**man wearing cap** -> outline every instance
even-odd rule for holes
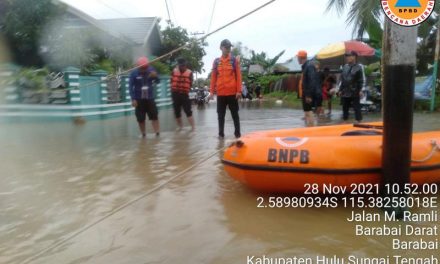
[[[349,109],[351,105],[354,110],[355,114],[355,118],[357,122],[361,122],[362,118],[360,99],[362,96],[362,89],[364,82],[364,76],[362,67],[356,62],[358,54],[354,51],[350,51],[345,54],[346,62],[342,70],[339,94],[341,98],[343,109],[343,119],[344,121],[348,120],[349,114]]]
[[[191,126],[192,130],[194,130],[194,120],[192,116],[191,106],[191,102],[189,98],[189,92],[193,82],[193,75],[192,71],[187,68],[187,61],[183,58],[179,58],[177,61],[178,65],[174,69],[172,73],[171,80],[171,86],[173,105],[176,121],[180,131],[183,126],[181,116],[182,107],[187,117],[188,121]]]
[[[301,88],[303,110],[305,115],[305,120],[306,126],[314,126],[314,118],[313,109],[315,103],[315,106],[320,107],[322,106],[322,96],[321,79],[316,66],[314,62],[310,60],[307,60],[307,52],[301,49],[297,54],[298,61],[302,68]]]
[[[217,94],[217,107],[219,131],[218,135],[221,139],[224,138],[224,128],[226,109],[227,105],[229,107],[232,117],[235,129],[234,134],[236,138],[241,137],[239,115],[238,113],[239,109],[238,100],[242,95],[242,79],[239,58],[231,55],[231,49],[232,45],[230,41],[224,38],[220,45],[220,49],[222,52],[222,57],[214,59],[213,67],[211,75],[210,92],[209,98],[212,99],[215,92]]]
[[[159,129],[158,112],[154,97],[154,85],[160,82],[156,71],[153,67],[149,65],[149,60],[145,57],[140,57],[137,61],[137,68],[131,72],[129,80],[129,89],[132,105],[135,109],[135,113],[141,134],[141,138],[146,136],[145,120],[147,115],[152,124],[153,129],[156,135],[159,136]]]

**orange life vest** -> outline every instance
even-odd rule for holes
[[[221,57],[217,59],[214,63],[213,69],[211,77],[211,93],[215,90],[219,96],[231,95],[235,95],[237,93],[241,93],[241,74],[239,65],[239,61],[235,61],[235,69],[233,63],[231,63],[231,54],[227,57]]]
[[[173,70],[172,74],[171,83],[171,88],[173,92],[188,94],[190,90],[192,83],[191,77],[192,73],[192,71],[188,69],[184,72],[182,74],[178,67],[177,67]]]

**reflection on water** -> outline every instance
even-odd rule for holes
[[[352,210],[342,208],[328,209],[281,209],[257,208],[257,198],[261,194],[255,193],[227,176],[220,161],[222,150],[232,139],[232,122],[228,113],[226,129],[227,140],[217,140],[217,122],[214,104],[205,109],[194,110],[197,127],[195,133],[187,129],[176,133],[171,110],[160,112],[162,134],[158,139],[149,134],[146,140],[139,139],[134,117],[89,122],[79,127],[69,123],[27,124],[3,124],[0,133],[0,263],[239,263],[245,263],[247,255],[281,257],[298,256],[335,255],[381,256],[391,254],[390,237],[355,237],[353,224],[346,221]],[[260,130],[303,126],[301,111],[269,106],[254,102],[241,105],[240,115],[244,133]],[[415,130],[440,129],[439,115],[415,114]],[[418,256],[431,255],[429,251],[407,251],[402,254]],[[319,121],[323,124],[338,123],[340,113],[336,113],[331,119]],[[377,116],[367,115],[366,120],[377,120]]]
[[[0,105],[5,103],[6,101],[6,96],[3,95],[5,94],[6,94],[6,90],[8,78],[2,70],[1,67],[5,65],[10,59],[10,53],[5,44],[4,39],[1,32],[0,33],[0,92],[1,94],[2,92],[3,96],[0,96]]]

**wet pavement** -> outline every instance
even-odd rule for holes
[[[21,124],[2,124],[0,131],[0,263],[245,263],[249,255],[281,257],[295,256],[338,255],[381,256],[390,249],[390,237],[359,237],[354,235],[353,224],[346,221],[352,209],[342,208],[257,208],[257,198],[262,195],[249,189],[227,176],[220,161],[224,147],[233,140],[232,120],[228,111],[226,123],[226,140],[218,140],[215,104],[203,109],[193,108],[197,129],[191,133],[188,127],[177,133],[171,109],[160,111],[161,135],[156,138],[151,132],[146,139],[139,139],[134,116],[98,121],[89,121],[82,125],[70,123]],[[303,127],[302,111],[252,102],[241,105],[242,134],[264,129]],[[415,114],[414,127],[416,131],[440,129],[440,114]],[[318,123],[323,124],[340,123],[340,112],[336,110],[333,116]],[[433,252],[409,250],[400,252],[409,256],[429,256]],[[379,115],[365,115],[365,120],[379,120]],[[439,222],[423,224],[439,226]]]

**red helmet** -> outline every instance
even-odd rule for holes
[[[149,61],[147,57],[143,56],[143,57],[138,58],[137,62],[137,66],[140,67],[147,67],[149,63]]]

